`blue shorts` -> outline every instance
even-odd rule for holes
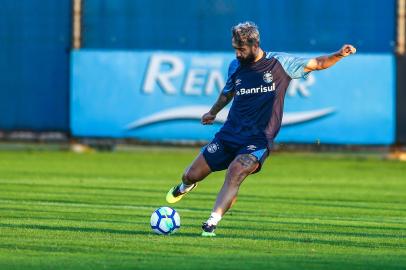
[[[258,167],[253,173],[259,172],[265,160],[269,154],[268,146],[267,142],[259,141],[261,142],[255,142],[244,144],[237,144],[233,142],[222,140],[218,138],[214,138],[210,143],[203,147],[201,151],[212,172],[213,171],[219,171],[227,169],[232,161],[236,158],[235,157],[241,154],[250,154],[256,157],[259,163]]]

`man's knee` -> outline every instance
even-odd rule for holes
[[[240,155],[231,163],[228,169],[227,174],[227,180],[228,180],[230,184],[236,185],[240,185],[246,177],[250,174],[257,168],[258,164],[258,162],[254,156],[250,155]]]
[[[229,168],[228,168],[226,180],[229,184],[237,186],[241,185],[241,184],[243,181],[250,173],[249,171],[238,164],[231,164]]]

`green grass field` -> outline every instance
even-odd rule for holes
[[[261,173],[249,177],[242,186],[238,201],[230,213],[225,216],[216,232],[217,238],[202,238],[200,226],[210,213],[217,193],[223,181],[224,172],[212,174],[195,190],[174,206],[181,216],[182,226],[179,232],[170,236],[155,236],[149,228],[149,218],[155,208],[166,205],[165,196],[168,189],[178,181],[183,170],[195,156],[197,149],[176,149],[142,148],[133,152],[75,154],[67,152],[30,151],[0,152],[0,269],[214,269],[406,269],[406,163],[382,160],[378,157],[347,156],[330,154],[274,154],[266,163]]]

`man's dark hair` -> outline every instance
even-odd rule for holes
[[[256,24],[252,22],[248,21],[247,22],[239,23],[239,24],[232,27],[232,36],[235,43],[239,46],[247,45],[251,46],[257,43],[259,44],[260,40],[260,36],[258,28]]]

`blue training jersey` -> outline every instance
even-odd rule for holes
[[[248,65],[241,65],[237,59],[233,60],[230,64],[228,72],[228,78],[225,86],[222,91],[223,94],[234,92],[234,99],[232,104],[226,122],[215,136],[220,139],[237,143],[245,143],[254,140],[267,140],[269,146],[272,144],[280,129],[282,121],[284,100],[285,94],[291,80],[305,77],[310,73],[304,71],[309,59],[297,57],[285,53],[269,52],[264,52],[263,57],[258,61]]]

